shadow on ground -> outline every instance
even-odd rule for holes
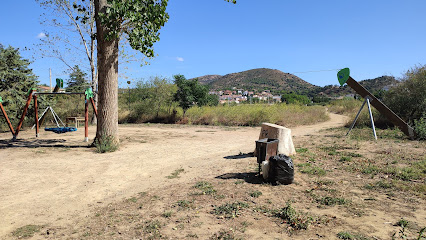
[[[71,144],[63,144],[67,141],[63,139],[53,139],[43,140],[39,139],[35,140],[30,140],[16,139],[15,141],[11,140],[0,140],[0,149],[11,148],[89,148],[90,144],[77,145]]]
[[[228,159],[240,159],[245,158],[254,157],[254,153],[252,152],[248,153],[242,153],[235,155],[226,156],[223,158]]]
[[[259,176],[256,172],[250,172],[246,173],[228,173],[217,176],[216,179],[221,179],[225,180],[230,179],[238,179],[243,180],[248,183],[255,184],[262,184],[264,183],[263,178]]]

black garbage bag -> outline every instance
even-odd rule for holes
[[[283,154],[280,154],[275,156],[271,156],[269,160],[270,166],[268,180],[274,184],[290,184],[293,182],[294,178],[294,167],[292,159],[288,156]]]

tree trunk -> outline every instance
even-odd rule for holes
[[[98,71],[98,119],[96,137],[97,141],[101,142],[110,141],[110,144],[119,145],[118,124],[118,47],[119,39],[116,38],[109,41],[105,40],[105,37],[108,32],[107,28],[101,24],[98,17],[100,13],[105,13],[107,5],[107,0],[95,0],[95,15],[97,31],[97,55],[98,65],[97,63]]]

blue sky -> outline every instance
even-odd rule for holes
[[[211,74],[225,74],[257,68],[270,68],[292,73],[313,84],[322,86],[330,84],[338,84],[335,71],[313,72],[308,71],[329,70],[350,67],[353,79],[360,80],[387,75],[400,77],[402,73],[417,64],[426,65],[426,0],[382,0],[332,1],[302,0],[298,1],[276,0],[261,1],[257,0],[238,0],[236,5],[220,0],[169,0],[168,12],[171,19],[161,31],[160,40],[154,48],[158,56],[152,60],[150,65],[140,67],[140,63],[134,63],[128,66],[127,74],[133,82],[153,76],[162,76],[170,78],[176,74],[183,74],[188,78]],[[47,28],[38,22],[42,10],[35,1],[22,0],[20,1],[3,1],[2,6],[3,10],[0,16],[0,43],[20,48],[31,47],[40,40],[36,37]],[[31,67],[42,83],[48,83],[50,66],[54,77],[68,78],[63,72],[66,67],[55,59],[35,59]],[[28,59],[32,56],[31,51],[21,51],[22,55]],[[124,79],[120,79],[120,86],[126,86]]]

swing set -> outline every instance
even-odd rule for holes
[[[6,121],[13,136],[12,140],[16,140],[16,139],[21,128],[26,114],[32,99],[34,99],[35,119],[35,123],[33,127],[36,131],[36,137],[39,137],[39,127],[43,122],[46,116],[46,113],[50,110],[53,116],[53,118],[56,124],[56,127],[50,128],[45,127],[45,131],[52,131],[55,133],[60,134],[68,132],[76,131],[78,129],[74,127],[67,127],[62,121],[56,113],[51,106],[48,106],[39,119],[38,112],[38,103],[37,98],[41,95],[85,95],[85,115],[84,119],[85,123],[85,135],[84,142],[88,142],[88,116],[89,100],[93,108],[95,114],[97,117],[97,110],[93,98],[93,92],[91,88],[87,88],[84,93],[76,92],[59,92],[59,89],[63,87],[63,80],[58,78],[56,81],[56,85],[53,92],[36,92],[35,88],[30,89],[28,97],[21,117],[15,131],[10,121],[2,104],[2,99],[0,96],[0,108]],[[60,122],[62,126],[58,123]]]

